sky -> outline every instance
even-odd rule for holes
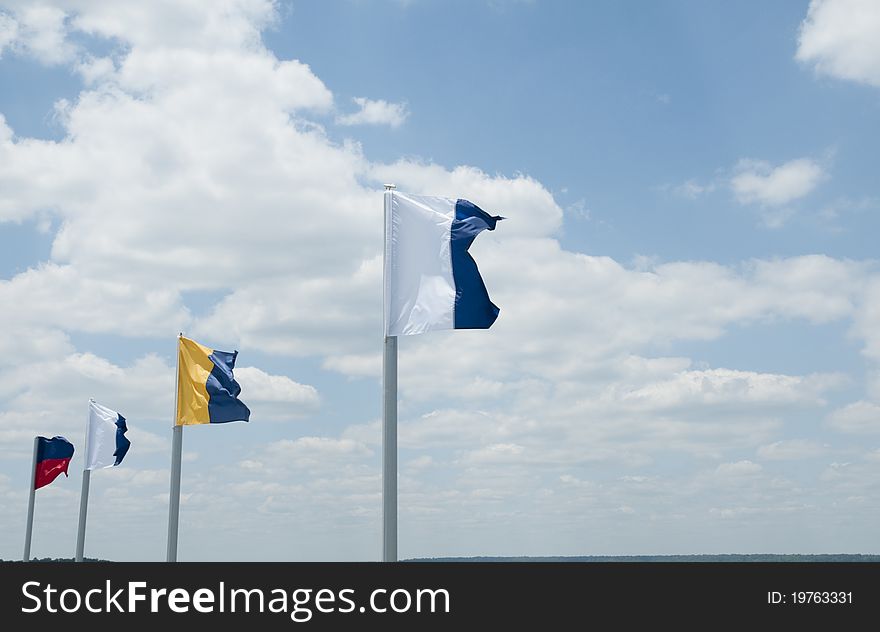
[[[382,184],[393,181],[401,191],[465,199],[507,219],[470,249],[501,315],[490,330],[435,332],[399,340],[399,557],[787,553],[880,553],[880,269],[875,246],[880,227],[880,4],[869,0],[706,1],[424,0],[240,0],[200,1],[0,0],[0,558],[19,558],[23,545],[33,436],[66,435],[77,447],[69,474],[37,492],[32,555],[69,558],[74,554],[88,397],[125,415],[132,446],[122,465],[93,474],[85,555],[112,560],[162,560],[165,556],[176,338],[179,331],[211,348],[239,351],[236,373],[251,422],[185,428],[179,560],[375,561],[381,557]]]

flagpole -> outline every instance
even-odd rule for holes
[[[383,562],[397,562],[397,396],[397,338],[392,336],[384,338],[383,377],[384,400],[383,405]]]
[[[83,473],[80,508],[75,561],[82,562],[83,558],[85,534],[87,510],[89,496],[90,470],[84,468]]]
[[[23,558],[23,562],[28,562],[30,558],[35,498],[35,486],[38,445],[39,437],[35,437],[33,445],[33,453],[31,471],[29,479],[30,483],[27,522]]]
[[[87,422],[85,444],[85,461],[82,482],[81,497],[76,547],[75,562],[83,562],[84,545],[90,482],[89,457],[91,413],[91,407],[88,415]],[[94,402],[94,398],[90,398],[90,402]]]
[[[175,374],[175,401],[173,417],[174,421],[172,439],[171,477],[170,484],[168,534],[166,560],[168,562],[177,562],[178,531],[179,513],[182,445],[183,435],[183,426],[177,424],[177,411],[178,405],[180,339],[183,333],[179,333],[176,352],[177,362],[177,370]]]
[[[383,369],[383,411],[382,442],[383,468],[382,474],[383,490],[383,562],[396,562],[398,558],[397,551],[397,517],[398,512],[397,499],[397,477],[398,473],[397,456],[397,336],[384,336]],[[384,197],[384,223],[385,233],[383,270],[386,277],[383,287],[385,307],[385,314],[387,318],[387,275],[388,251],[392,198],[395,185],[386,183]]]

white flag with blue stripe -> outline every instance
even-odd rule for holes
[[[103,406],[90,399],[85,469],[92,470],[113,467],[120,464],[130,448],[130,442],[124,435],[128,431],[125,418],[117,412]]]
[[[445,329],[487,329],[494,323],[500,309],[492,303],[475,262],[467,250],[482,230],[494,230],[496,223],[503,217],[491,216],[467,200],[411,195],[392,191],[390,216],[386,218],[385,297],[385,336],[411,335]]]

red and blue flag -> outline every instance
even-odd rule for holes
[[[56,436],[50,439],[40,436],[38,439],[35,476],[35,490],[52,483],[62,472],[67,476],[68,467],[74,453],[74,445],[62,436]]]

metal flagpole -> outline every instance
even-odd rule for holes
[[[397,461],[397,336],[384,336],[383,368],[383,452],[383,562],[397,562],[397,476],[398,472]],[[383,271],[387,275],[389,236],[391,228],[391,209],[393,192],[395,185],[386,183],[384,197],[384,215],[385,237]],[[387,277],[383,284],[383,292],[387,292]],[[387,318],[387,294],[384,298]]]
[[[83,558],[85,534],[90,478],[91,470],[84,469],[83,472],[80,509],[75,561],[82,562]]]
[[[86,437],[85,442],[85,461],[83,473],[79,519],[75,559],[75,562],[83,562],[84,544],[90,481],[89,457],[91,419],[91,409],[87,419]],[[90,398],[90,402],[94,402],[94,398]]]
[[[177,424],[177,413],[179,392],[180,346],[180,339],[183,333],[179,333],[176,352],[177,358],[177,370],[175,376],[175,402],[173,416],[174,420],[172,442],[171,476],[170,485],[168,534],[166,562],[177,562],[178,521],[179,517],[180,484],[181,472],[182,440],[183,426]]]
[[[29,478],[30,484],[28,510],[23,559],[24,562],[28,562],[30,558],[35,496],[35,483],[38,445],[39,437],[35,437],[33,447],[33,456],[32,460],[31,473]]]
[[[172,454],[169,511],[168,536],[166,562],[177,562],[177,548],[180,490],[182,443],[182,426],[175,425],[173,429],[172,444]]]

